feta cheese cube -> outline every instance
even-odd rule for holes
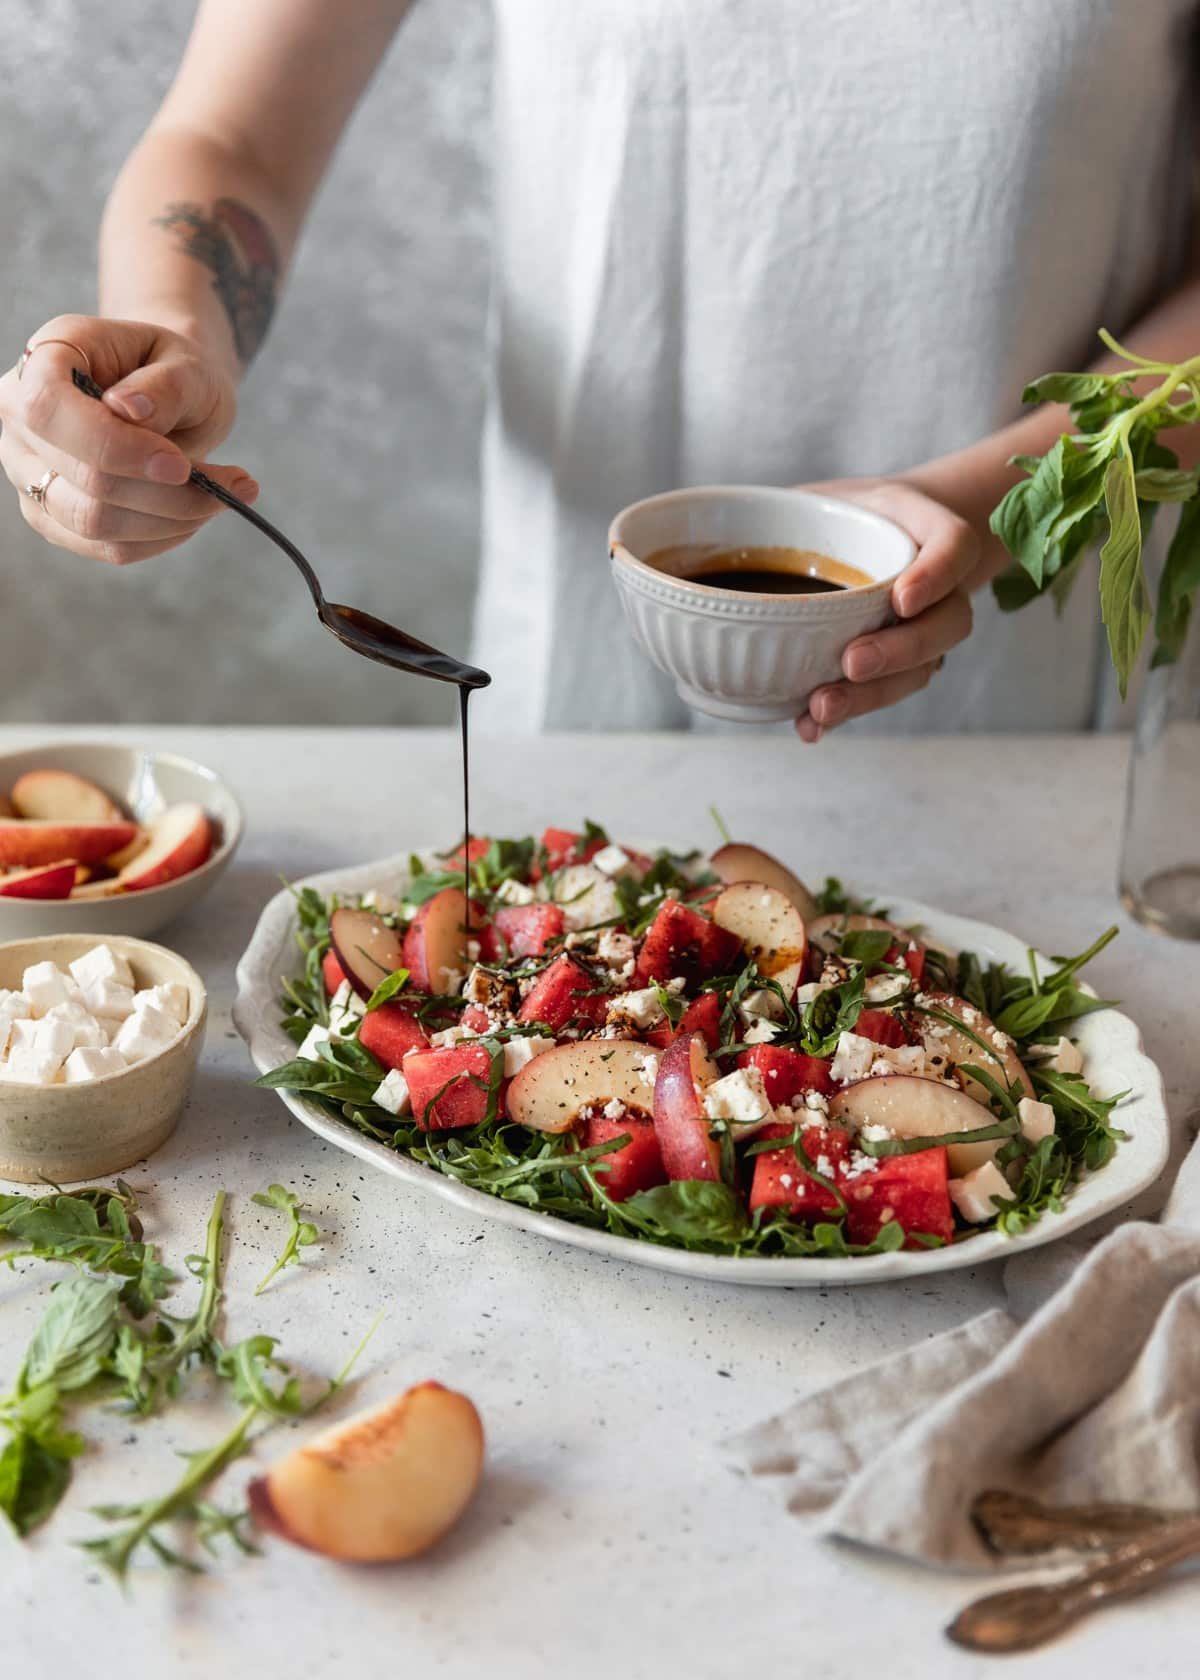
[[[654,987],[620,994],[607,1005],[606,1020],[608,1024],[631,1027],[639,1030],[651,1027],[664,1017],[665,1011]]]
[[[501,1015],[513,1013],[517,1000],[517,989],[515,983],[504,975],[495,973],[476,963],[468,975],[461,994],[469,1002]]]
[[[511,1079],[524,1067],[537,1056],[553,1048],[555,1041],[551,1038],[539,1035],[531,1035],[511,1039],[504,1043],[504,1078]]]
[[[71,1001],[66,982],[67,978],[52,961],[44,961],[25,968],[22,980],[22,991],[29,1004],[31,1014],[36,1017],[44,1016],[55,1005]]]
[[[880,974],[868,977],[864,989],[864,996],[867,1002],[874,1005],[888,1002],[900,996],[909,989],[910,981],[904,976],[893,974]]]
[[[334,1036],[352,1036],[356,1030],[358,1022],[366,1014],[366,1006],[348,980],[343,980],[329,1002],[329,1025]]]
[[[362,896],[361,902],[362,908],[369,909],[381,915],[399,915],[402,911],[401,901],[393,895],[382,891],[371,890]]]
[[[132,971],[126,959],[106,944],[98,944],[69,964],[71,974],[82,990],[104,980],[109,980],[132,989],[134,984]]]
[[[96,1048],[108,1046],[108,1032],[80,1003],[69,1002],[54,1006],[43,1019],[48,1020],[62,1020],[71,1029],[75,1048]]]
[[[1012,1199],[1012,1190],[1004,1176],[992,1160],[987,1162],[960,1178],[950,1180],[948,1186],[950,1198],[963,1218],[973,1223],[989,1220],[1000,1210],[995,1206],[993,1198]]]
[[[63,1064],[74,1047],[74,1036],[71,1029],[64,1021],[43,1019],[19,1020],[12,1023],[8,1058],[0,1067],[0,1073],[7,1079],[34,1084],[49,1084],[59,1081]]]
[[[824,992],[830,989],[830,986],[819,981],[807,982],[798,988],[795,995],[795,1003],[800,1007],[813,1001]]]
[[[66,1083],[78,1083],[100,1078],[122,1071],[127,1065],[123,1056],[114,1048],[106,1046],[79,1046],[70,1053],[64,1065],[64,1079]]]
[[[572,931],[617,919],[620,914],[620,903],[611,879],[591,865],[570,865],[552,877],[552,899],[563,908],[565,928]]]
[[[871,1040],[853,1032],[843,1031],[840,1035],[831,1068],[831,1077],[837,1083],[845,1084],[859,1081],[868,1077],[872,1065],[882,1047]]]
[[[627,934],[611,928],[603,931],[597,944],[596,955],[603,962],[615,968],[622,969],[635,957],[635,941]]]
[[[628,871],[631,866],[632,861],[628,855],[620,846],[610,843],[597,852],[591,860],[594,867],[609,877],[616,877]]]
[[[319,1023],[314,1023],[307,1035],[296,1051],[297,1058],[317,1062],[324,1060],[319,1051],[319,1047],[331,1041],[334,1035],[328,1027]]]
[[[1030,1142],[1035,1144],[1055,1132],[1056,1127],[1054,1110],[1050,1104],[1029,1098],[1021,1098],[1018,1103],[1021,1134]]]
[[[161,1053],[179,1034],[179,1025],[172,1017],[150,1005],[132,1013],[122,1022],[111,1044],[129,1062],[139,1061]]]
[[[508,905],[525,905],[534,902],[536,896],[533,888],[513,878],[506,878],[499,883],[494,896],[502,903]]]
[[[1036,1054],[1040,1067],[1066,1074],[1077,1074],[1082,1071],[1083,1057],[1077,1046],[1064,1036],[1060,1036],[1054,1045],[1033,1045],[1026,1054],[1032,1059]]]
[[[743,1032],[743,1041],[750,1044],[771,1042],[779,1033],[782,1029],[778,1024],[764,1018],[754,1018]]]
[[[376,1105],[398,1117],[408,1114],[411,1110],[411,1104],[409,1088],[403,1073],[398,1069],[392,1069],[374,1091],[373,1100]]]
[[[170,981],[134,992],[132,1006],[133,1010],[147,1003],[171,1015],[181,1025],[186,1022],[190,1009],[190,998],[188,989],[182,982]]]
[[[83,988],[82,1003],[93,1015],[104,1020],[122,1021],[133,1012],[134,994],[132,987],[113,979],[101,979]]]
[[[737,1069],[710,1084],[703,1093],[703,1110],[710,1119],[727,1121],[735,1137],[745,1136],[776,1118],[760,1070],[754,1067]]]
[[[478,1038],[484,1035],[461,1023],[459,1023],[430,1035],[429,1042],[431,1047],[436,1048],[450,1047],[460,1043]]]
[[[781,1015],[783,1006],[777,994],[765,987],[747,992],[740,1002],[740,1009],[743,1017],[749,1019],[753,1018],[774,1019]]]
[[[642,1058],[638,1068],[638,1079],[653,1090],[656,1083],[661,1058],[653,1052],[649,1052]]]
[[[922,1045],[896,1047],[876,1045],[870,1072],[870,1076],[883,1076],[893,1074],[900,1074],[921,1078],[925,1072],[925,1052]]]

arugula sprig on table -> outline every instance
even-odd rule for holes
[[[288,1228],[284,1246],[270,1270],[255,1289],[255,1295],[261,1295],[278,1273],[287,1267],[300,1262],[300,1250],[320,1242],[320,1232],[313,1222],[299,1218],[303,1205],[298,1195],[279,1183],[271,1183],[266,1192],[255,1193],[250,1199],[257,1205],[282,1211],[288,1220]]]
[[[1152,619],[1156,637],[1155,666],[1176,661],[1186,640],[1193,598],[1200,581],[1200,472],[1180,469],[1177,456],[1159,441],[1160,431],[1200,420],[1200,355],[1175,365],[1139,357],[1102,330],[1099,337],[1125,365],[1108,372],[1046,374],[1024,390],[1025,403],[1059,402],[1068,404],[1076,434],[1062,434],[1044,456],[1014,458],[1026,476],[1010,489],[991,516],[991,526],[1017,564],[995,581],[994,592],[1002,609],[1014,610],[1049,590],[1061,606],[1074,583],[1089,550],[1100,540],[1099,591],[1112,659],[1123,695]],[[1142,559],[1144,542],[1161,503],[1181,503],[1181,515],[1169,549],[1155,606]],[[1139,396],[1132,384],[1149,377],[1158,383]]]

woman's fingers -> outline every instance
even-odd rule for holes
[[[6,474],[20,494],[20,505],[27,522],[52,544],[109,563],[124,564],[178,545],[204,526],[223,506],[200,491],[191,491],[193,518],[135,510],[89,495],[61,473],[53,478],[39,502],[25,493],[27,485],[39,483],[48,468],[47,459],[6,435],[0,455]],[[214,467],[207,470],[244,499],[252,501],[259,488],[238,469]],[[165,498],[182,492],[159,491]]]
[[[795,727],[802,740],[811,744],[819,741],[827,729],[856,717],[891,706],[924,688],[940,668],[941,659],[865,684],[842,683],[817,690],[811,698],[809,711],[797,720]]]
[[[850,682],[860,684],[881,677],[912,669],[940,658],[970,635],[973,621],[972,606],[964,589],[957,588],[920,615],[897,626],[859,637],[848,645],[842,656],[842,669]]]
[[[18,448],[32,453],[40,463],[35,478],[50,467],[89,500],[174,522],[194,524],[211,517],[219,506],[207,493],[191,485],[158,486],[135,479],[109,475],[14,426],[5,430],[5,445],[11,439]],[[256,482],[241,468],[234,466],[204,466],[205,471],[243,500],[252,500],[259,490]],[[6,447],[0,453],[11,481],[18,486],[30,479],[8,469],[8,452]]]

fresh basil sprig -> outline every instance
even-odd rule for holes
[[[1175,365],[1139,357],[1101,330],[1100,339],[1125,365],[1111,372],[1048,374],[1030,384],[1022,395],[1025,403],[1059,402],[1068,404],[1077,434],[1062,434],[1044,456],[1014,458],[1026,476],[1010,489],[991,516],[991,528],[1017,563],[993,584],[1000,607],[1012,611],[1049,590],[1062,605],[1089,550],[1101,539],[1099,585],[1102,614],[1122,697],[1153,617],[1156,639],[1153,665],[1169,664],[1179,657],[1187,634],[1193,596],[1200,583],[1200,473],[1180,469],[1177,456],[1157,440],[1160,431],[1200,420],[1200,355]],[[1154,606],[1142,559],[1143,544],[1161,502],[1183,503]],[[1141,397],[1131,385],[1149,376],[1159,382]]]

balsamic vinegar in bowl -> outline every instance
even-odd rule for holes
[[[733,548],[715,544],[680,544],[658,550],[646,556],[646,565],[682,581],[710,588],[758,594],[811,595],[869,586],[873,580],[867,572],[820,551],[783,546],[748,546]]]

